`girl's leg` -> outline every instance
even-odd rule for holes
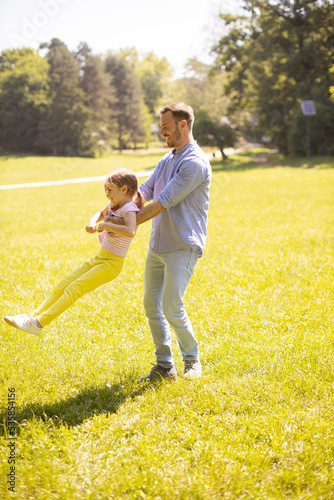
[[[105,251],[109,256],[105,258],[99,254],[85,264],[90,263],[90,267],[87,271],[69,284],[54,303],[48,309],[37,316],[38,321],[43,327],[47,325],[72,305],[80,297],[106,283],[116,278],[120,272],[123,264],[124,258],[122,257],[115,256]]]
[[[85,262],[80,266],[64,278],[57,284],[55,288],[51,293],[45,300],[32,314],[32,316],[37,317],[42,313],[46,311],[60,298],[64,291],[71,283],[90,270],[93,266],[94,258]]]

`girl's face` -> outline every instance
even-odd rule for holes
[[[105,190],[107,198],[110,200],[111,204],[113,207],[118,206],[122,206],[127,200],[129,196],[128,195],[128,190],[127,186],[124,186],[120,187],[113,184],[109,184],[107,188],[107,186],[105,186]]]

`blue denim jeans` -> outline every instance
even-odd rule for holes
[[[198,257],[198,247],[190,246],[176,251],[164,253],[156,253],[149,249],[146,260],[144,280],[144,307],[155,345],[157,364],[169,368],[173,363],[173,355],[171,349],[171,336],[169,328],[169,323],[173,328],[177,337],[183,360],[199,360],[199,354],[198,343],[194,336],[192,326],[184,307],[183,301],[186,289],[194,270]]]

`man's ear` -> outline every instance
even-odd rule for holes
[[[181,129],[185,129],[183,128],[187,127],[187,122],[184,118],[183,120],[180,120],[179,123],[181,127]]]

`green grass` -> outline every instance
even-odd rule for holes
[[[104,175],[117,168],[128,168],[135,171],[154,168],[161,157],[167,150],[161,149],[160,152],[133,154],[129,151],[122,154],[115,153],[96,159],[73,157],[51,157],[4,154],[0,155],[0,185],[19,184],[33,182],[50,181]]]
[[[223,162],[219,159],[213,159],[211,163],[214,171],[222,170],[227,171],[240,171],[247,170],[259,167],[259,163],[255,159],[262,155],[266,155],[265,164],[261,166],[274,167],[285,166],[294,168],[313,169],[330,169],[334,167],[334,157],[326,156],[316,156],[309,159],[300,157],[301,158],[292,158],[284,157],[282,154],[269,152],[271,151],[266,148],[255,148],[251,150],[245,150],[236,154],[232,154],[228,156],[228,161]]]
[[[135,383],[138,376],[147,373],[154,358],[152,341],[142,306],[144,264],[151,224],[141,226],[131,246],[121,275],[113,282],[84,297],[46,329],[39,339],[1,324],[1,421],[6,420],[7,388],[15,388],[17,406],[16,493],[8,493],[5,480],[9,470],[6,435],[2,439],[0,466],[0,497],[6,499],[167,499],[299,499],[326,500],[334,498],[333,256],[334,168],[321,168],[332,159],[322,159],[312,168],[258,166],[254,161],[257,152],[248,152],[231,158],[229,169],[214,161],[207,245],[186,293],[186,305],[200,343],[203,368],[203,378],[191,384],[183,380],[142,388]],[[37,305],[58,280],[98,250],[97,236],[84,233],[85,222],[106,202],[102,185],[96,183],[5,191],[1,193],[1,315],[29,310]],[[2,179],[3,183],[22,182],[23,161],[34,165],[33,180],[49,179],[42,162],[26,159],[11,160],[10,181]],[[131,168],[138,170],[152,165],[149,159],[133,155]],[[182,372],[181,359],[174,337],[173,344],[177,367]],[[77,177],[84,176],[84,167],[80,168]],[[92,175],[92,167],[87,167],[87,175]]]

